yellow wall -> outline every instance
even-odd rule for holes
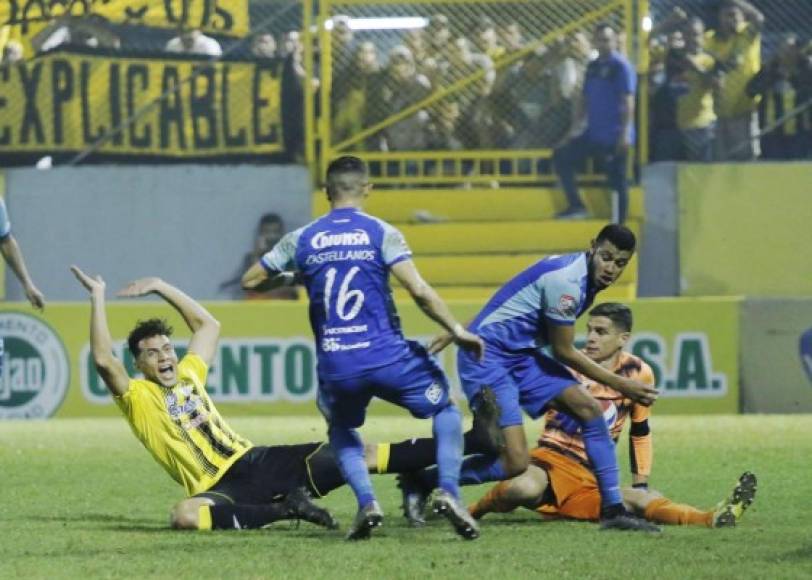
[[[684,165],[679,167],[679,251],[683,295],[812,296],[812,163],[760,163],[756,164],[701,165]]]

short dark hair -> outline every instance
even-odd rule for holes
[[[615,326],[625,332],[631,332],[633,323],[633,318],[632,313],[629,307],[620,303],[608,302],[597,305],[589,311],[589,316],[594,317],[600,316],[609,318]]]
[[[608,241],[618,248],[618,250],[625,251],[634,252],[636,245],[636,238],[633,232],[628,228],[622,225],[616,224],[608,224],[598,234],[596,240],[596,245],[600,245],[604,241]]]
[[[340,157],[332,161],[328,166],[326,176],[328,179],[334,175],[350,173],[356,173],[367,174],[367,168],[364,161],[357,157],[348,155]]]
[[[153,318],[146,320],[139,320],[128,336],[128,347],[133,357],[137,359],[140,354],[141,350],[138,343],[143,339],[164,335],[170,338],[173,333],[173,329],[165,319]]]
[[[332,161],[328,166],[326,174],[328,197],[332,198],[337,193],[334,189],[334,178],[340,175],[351,174],[359,174],[365,176],[367,175],[367,167],[364,161],[357,157],[353,156],[342,156]]]

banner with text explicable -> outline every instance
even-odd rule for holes
[[[183,25],[212,33],[240,36],[246,36],[249,30],[248,0],[67,0],[58,2],[38,0],[0,0],[0,26],[8,26],[19,30],[19,35],[24,37],[32,35],[54,20],[68,16],[78,17],[94,14],[102,17],[115,24],[142,25],[153,27],[176,29]]]
[[[222,325],[221,339],[206,386],[224,414],[316,414],[315,398],[317,393],[316,354],[307,319],[306,303],[243,302],[208,304]],[[640,300],[630,304],[635,316],[635,327],[629,349],[652,365],[662,396],[655,406],[655,413],[738,413],[738,386],[739,302],[735,300],[672,299],[668,300]],[[88,337],[90,304],[50,304],[43,316],[22,305],[4,305],[0,311],[0,333],[5,343],[4,371],[0,380],[0,419],[115,415],[118,411],[93,366]],[[115,351],[132,375],[136,372],[126,346],[126,336],[137,320],[155,316],[165,316],[176,329],[175,344],[182,356],[190,334],[177,313],[161,302],[111,302],[107,309]],[[412,304],[398,306],[407,336],[423,340],[435,334],[437,328]],[[440,356],[463,407],[456,377],[453,351],[449,349]],[[461,320],[471,319],[481,305],[473,303],[453,303],[453,310]],[[381,405],[374,412],[386,412],[393,407]],[[585,319],[578,323],[582,333]]]
[[[140,58],[64,52],[50,54],[18,65],[0,68],[0,157],[37,153],[46,154],[81,152],[98,141],[104,140],[96,152],[101,155],[142,158],[194,158],[224,155],[272,155],[283,151],[281,87],[282,61],[223,61],[215,63],[192,59]]]

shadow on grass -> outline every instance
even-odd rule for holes
[[[809,544],[800,548],[783,554],[781,559],[803,561],[812,561],[812,544]]]
[[[163,528],[168,529],[167,525],[155,519],[141,518],[134,518],[119,514],[91,513],[79,513],[75,514],[38,516],[32,516],[23,518],[30,521],[63,523],[68,524],[79,524],[83,523],[96,524],[115,524],[123,526],[129,523],[131,527],[136,526],[151,529],[158,529]]]

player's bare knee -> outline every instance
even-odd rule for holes
[[[590,398],[579,401],[572,409],[579,419],[583,421],[590,421],[602,416],[602,409],[598,401],[590,397]]]
[[[509,490],[510,497],[518,504],[532,509],[540,504],[547,484],[545,478],[536,477],[533,472],[533,467],[530,467],[522,476],[515,478],[511,483]]]
[[[170,524],[173,529],[184,530],[198,529],[198,505],[183,501],[176,505],[172,510],[170,516]]]

